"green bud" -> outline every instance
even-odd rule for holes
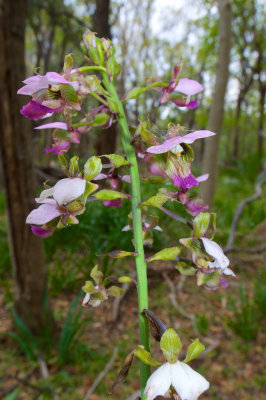
[[[161,366],[161,363],[157,362],[156,360],[152,358],[150,352],[146,351],[144,348],[144,346],[139,345],[137,349],[135,350],[134,354],[142,361],[146,364],[152,366],[156,367]]]
[[[84,178],[88,181],[89,181],[95,177],[101,172],[102,168],[102,163],[100,158],[95,156],[91,156],[87,161],[84,166]]]
[[[117,62],[114,55],[113,55],[108,59],[106,68],[107,70],[108,75],[114,77],[120,74],[121,67]]]
[[[200,342],[198,338],[196,340],[192,342],[188,348],[187,354],[185,359],[184,362],[186,363],[196,358],[201,352],[205,350],[205,346]]]
[[[210,214],[207,212],[200,212],[195,218],[193,222],[194,232],[195,236],[199,238],[203,236],[204,236],[208,229],[210,221]]]
[[[162,336],[160,343],[160,346],[162,351],[167,359],[169,363],[175,363],[178,359],[178,355],[182,347],[182,345],[180,339],[178,335],[175,331],[175,330],[171,328],[166,330]]]
[[[66,75],[66,76],[70,76],[70,73],[73,67],[73,61],[72,56],[73,55],[69,54],[67,56],[66,54],[64,61],[64,65],[63,70]]]
[[[180,252],[181,252],[181,248],[179,247],[174,247],[170,248],[166,248],[156,253],[152,256],[147,259],[146,261],[149,262],[157,260],[172,260],[176,259]]]
[[[73,156],[70,161],[70,163],[69,172],[70,176],[76,176],[76,175],[79,171],[79,162],[78,164],[79,157],[75,156]]]

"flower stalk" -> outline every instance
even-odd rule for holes
[[[142,228],[141,209],[137,206],[141,203],[140,182],[138,165],[134,148],[131,143],[131,137],[122,103],[119,98],[115,88],[112,82],[110,82],[106,73],[102,71],[103,82],[105,87],[116,103],[119,111],[118,122],[121,132],[121,142],[126,155],[127,161],[131,164],[130,169],[132,195],[131,204],[132,204],[133,230],[135,246],[135,250],[137,254],[136,259],[137,281],[138,296],[139,318],[140,342],[148,352],[150,347],[149,338],[149,327],[147,319],[141,314],[143,310],[148,308],[148,295],[147,272],[147,266],[145,262],[145,258],[143,245]],[[145,400],[144,390],[148,379],[150,375],[150,367],[141,361],[140,370],[140,380],[142,400]]]

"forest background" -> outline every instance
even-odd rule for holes
[[[11,0],[7,2],[0,0],[0,90],[1,96],[0,127],[1,131],[0,224],[0,347],[0,398],[10,399],[105,399],[123,359],[138,343],[137,320],[138,314],[134,287],[126,284],[123,299],[105,303],[99,310],[81,309],[81,287],[96,263],[105,271],[134,275],[134,264],[129,261],[110,261],[103,255],[118,248],[127,249],[131,247],[131,235],[120,230],[128,223],[129,203],[118,209],[91,204],[77,226],[65,229],[42,241],[32,236],[25,224],[25,217],[33,207],[37,191],[46,179],[53,184],[63,176],[55,156],[43,151],[52,144],[51,134],[34,130],[38,123],[26,121],[18,112],[25,100],[16,94],[22,80],[36,72],[61,71],[65,54],[72,53],[77,67],[84,60],[79,44],[86,27],[97,32],[100,37],[113,38],[122,71],[116,82],[121,96],[133,86],[144,86],[149,75],[170,81],[174,64],[182,59],[184,63],[182,75],[201,82],[205,89],[199,97],[200,105],[196,110],[181,111],[170,104],[160,105],[157,92],[146,92],[139,98],[128,102],[127,114],[130,124],[135,125],[146,115],[164,131],[169,121],[178,123],[192,129],[210,129],[217,132],[216,139],[195,143],[195,175],[210,171],[210,178],[203,186],[201,195],[218,215],[216,236],[225,248],[237,277],[227,290],[211,292],[195,287],[192,277],[178,274],[172,262],[149,264],[150,308],[169,326],[173,326],[187,342],[198,335],[208,348],[200,361],[193,364],[211,383],[211,390],[202,397],[216,400],[263,399],[262,389],[265,382],[262,344],[265,337],[262,321],[265,316],[266,278],[264,267],[266,226],[263,194],[265,178],[263,159],[265,80],[264,65],[264,37],[265,7],[262,0],[188,0],[184,1],[164,0],[94,0]],[[116,125],[107,130],[93,129],[74,150],[84,162],[90,155],[114,153],[120,147]],[[146,248],[147,255],[167,246],[176,245],[177,238],[185,235],[186,227],[163,216],[161,223],[164,233],[155,232],[153,249]],[[138,390],[137,365],[134,365],[125,384],[118,388],[111,399],[136,399]],[[151,185],[144,183],[142,197],[147,198],[153,194]],[[171,205],[169,209],[183,216],[178,205]],[[92,98],[89,107],[97,106],[97,102]]]

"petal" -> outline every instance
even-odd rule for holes
[[[53,196],[59,205],[67,204],[76,199],[84,193],[86,185],[86,180],[78,178],[65,178],[56,183],[54,187]]]
[[[150,153],[157,154],[161,154],[166,152],[170,150],[180,143],[184,142],[184,137],[178,136],[176,137],[165,140],[165,141],[163,144],[149,147],[146,151]]]
[[[205,174],[201,175],[196,178],[198,182],[202,182],[207,180],[209,178],[209,174]]]
[[[194,95],[202,91],[203,90],[203,86],[198,82],[187,78],[183,78],[181,79],[180,79],[176,88],[177,91],[186,95]]]
[[[44,129],[55,128],[64,130],[68,130],[67,124],[62,122],[54,122],[50,123],[42,125],[39,126],[34,128],[35,129]]]
[[[41,192],[39,198],[35,199],[37,203],[39,203],[48,197],[52,196],[53,194],[53,188],[48,188],[50,189],[46,189]],[[53,202],[55,201],[51,199]]]
[[[173,180],[173,184],[174,186],[182,189],[182,190],[186,190],[199,185],[199,183],[192,173],[185,177],[181,177],[180,175],[176,174],[174,176]]]
[[[38,236],[44,238],[45,238],[52,235],[53,231],[37,226],[34,225],[30,225],[32,233],[36,236]]]
[[[181,400],[197,400],[200,395],[209,388],[209,382],[201,375],[192,369],[191,367],[184,363],[179,361],[176,363],[170,365],[171,382],[173,387],[174,387]]]
[[[185,143],[190,144],[194,142],[195,140],[208,137],[215,135],[215,133],[211,131],[207,130],[199,130],[188,134],[182,137],[182,142],[180,143]]]
[[[72,85],[75,90],[77,90],[79,86],[79,83],[76,81],[70,82],[72,81],[67,80],[62,76],[59,74],[55,72],[47,72],[46,75],[47,79],[48,77],[48,82],[53,85],[68,84]]]
[[[224,275],[233,276],[235,277],[236,276],[233,271],[229,268],[227,268],[223,270],[223,273]]]
[[[21,108],[20,113],[26,117],[32,120],[38,120],[43,118],[47,116],[47,114],[51,112],[51,109],[47,107],[42,105],[39,103],[32,100],[31,101]]]
[[[88,307],[89,306],[90,298],[90,294],[88,293],[86,293],[82,303],[83,306],[87,306]]]
[[[229,264],[229,260],[225,255],[221,247],[215,242],[207,238],[202,237],[201,239],[203,243],[205,249],[207,253],[213,257],[218,265],[223,270],[227,268]]]
[[[68,141],[62,141],[62,142],[54,144],[53,144],[52,148],[45,148],[45,152],[48,153],[53,152],[54,154],[58,154],[62,152],[62,151],[67,152],[70,148],[70,142]]]
[[[146,387],[144,392],[147,397],[147,399],[145,400],[152,400],[161,395],[162,396],[169,390],[171,383],[170,365],[169,363],[165,363],[153,373],[150,377],[147,382]]]
[[[27,215],[26,223],[36,225],[42,225],[47,223],[48,222],[61,215],[61,213],[57,208],[55,204],[43,204],[36,209],[32,210],[28,216]]]
[[[198,107],[198,100],[191,100],[193,101],[189,101],[189,103],[185,106],[189,109],[194,109]]]

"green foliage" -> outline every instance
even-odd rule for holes
[[[237,306],[229,296],[229,301],[230,307],[233,312],[233,316],[228,318],[227,323],[230,328],[234,331],[236,335],[247,341],[255,340],[258,334],[262,320],[265,318],[266,312],[266,274],[264,273],[258,278],[256,283],[252,294],[250,294],[250,291],[244,289],[242,283],[239,290],[239,298],[240,302]]]
[[[80,300],[82,295],[82,292],[72,301],[69,307],[67,315],[62,328],[59,341],[58,352],[58,359],[59,365],[62,365],[68,361],[72,360],[73,358],[74,351],[72,351],[75,346],[75,342],[76,342],[84,327],[89,321],[90,317],[84,318],[86,319],[81,319],[82,315],[82,309],[80,304]]]
[[[207,316],[205,315],[198,314],[195,318],[195,326],[197,330],[202,335],[207,335],[209,330],[209,320]]]

